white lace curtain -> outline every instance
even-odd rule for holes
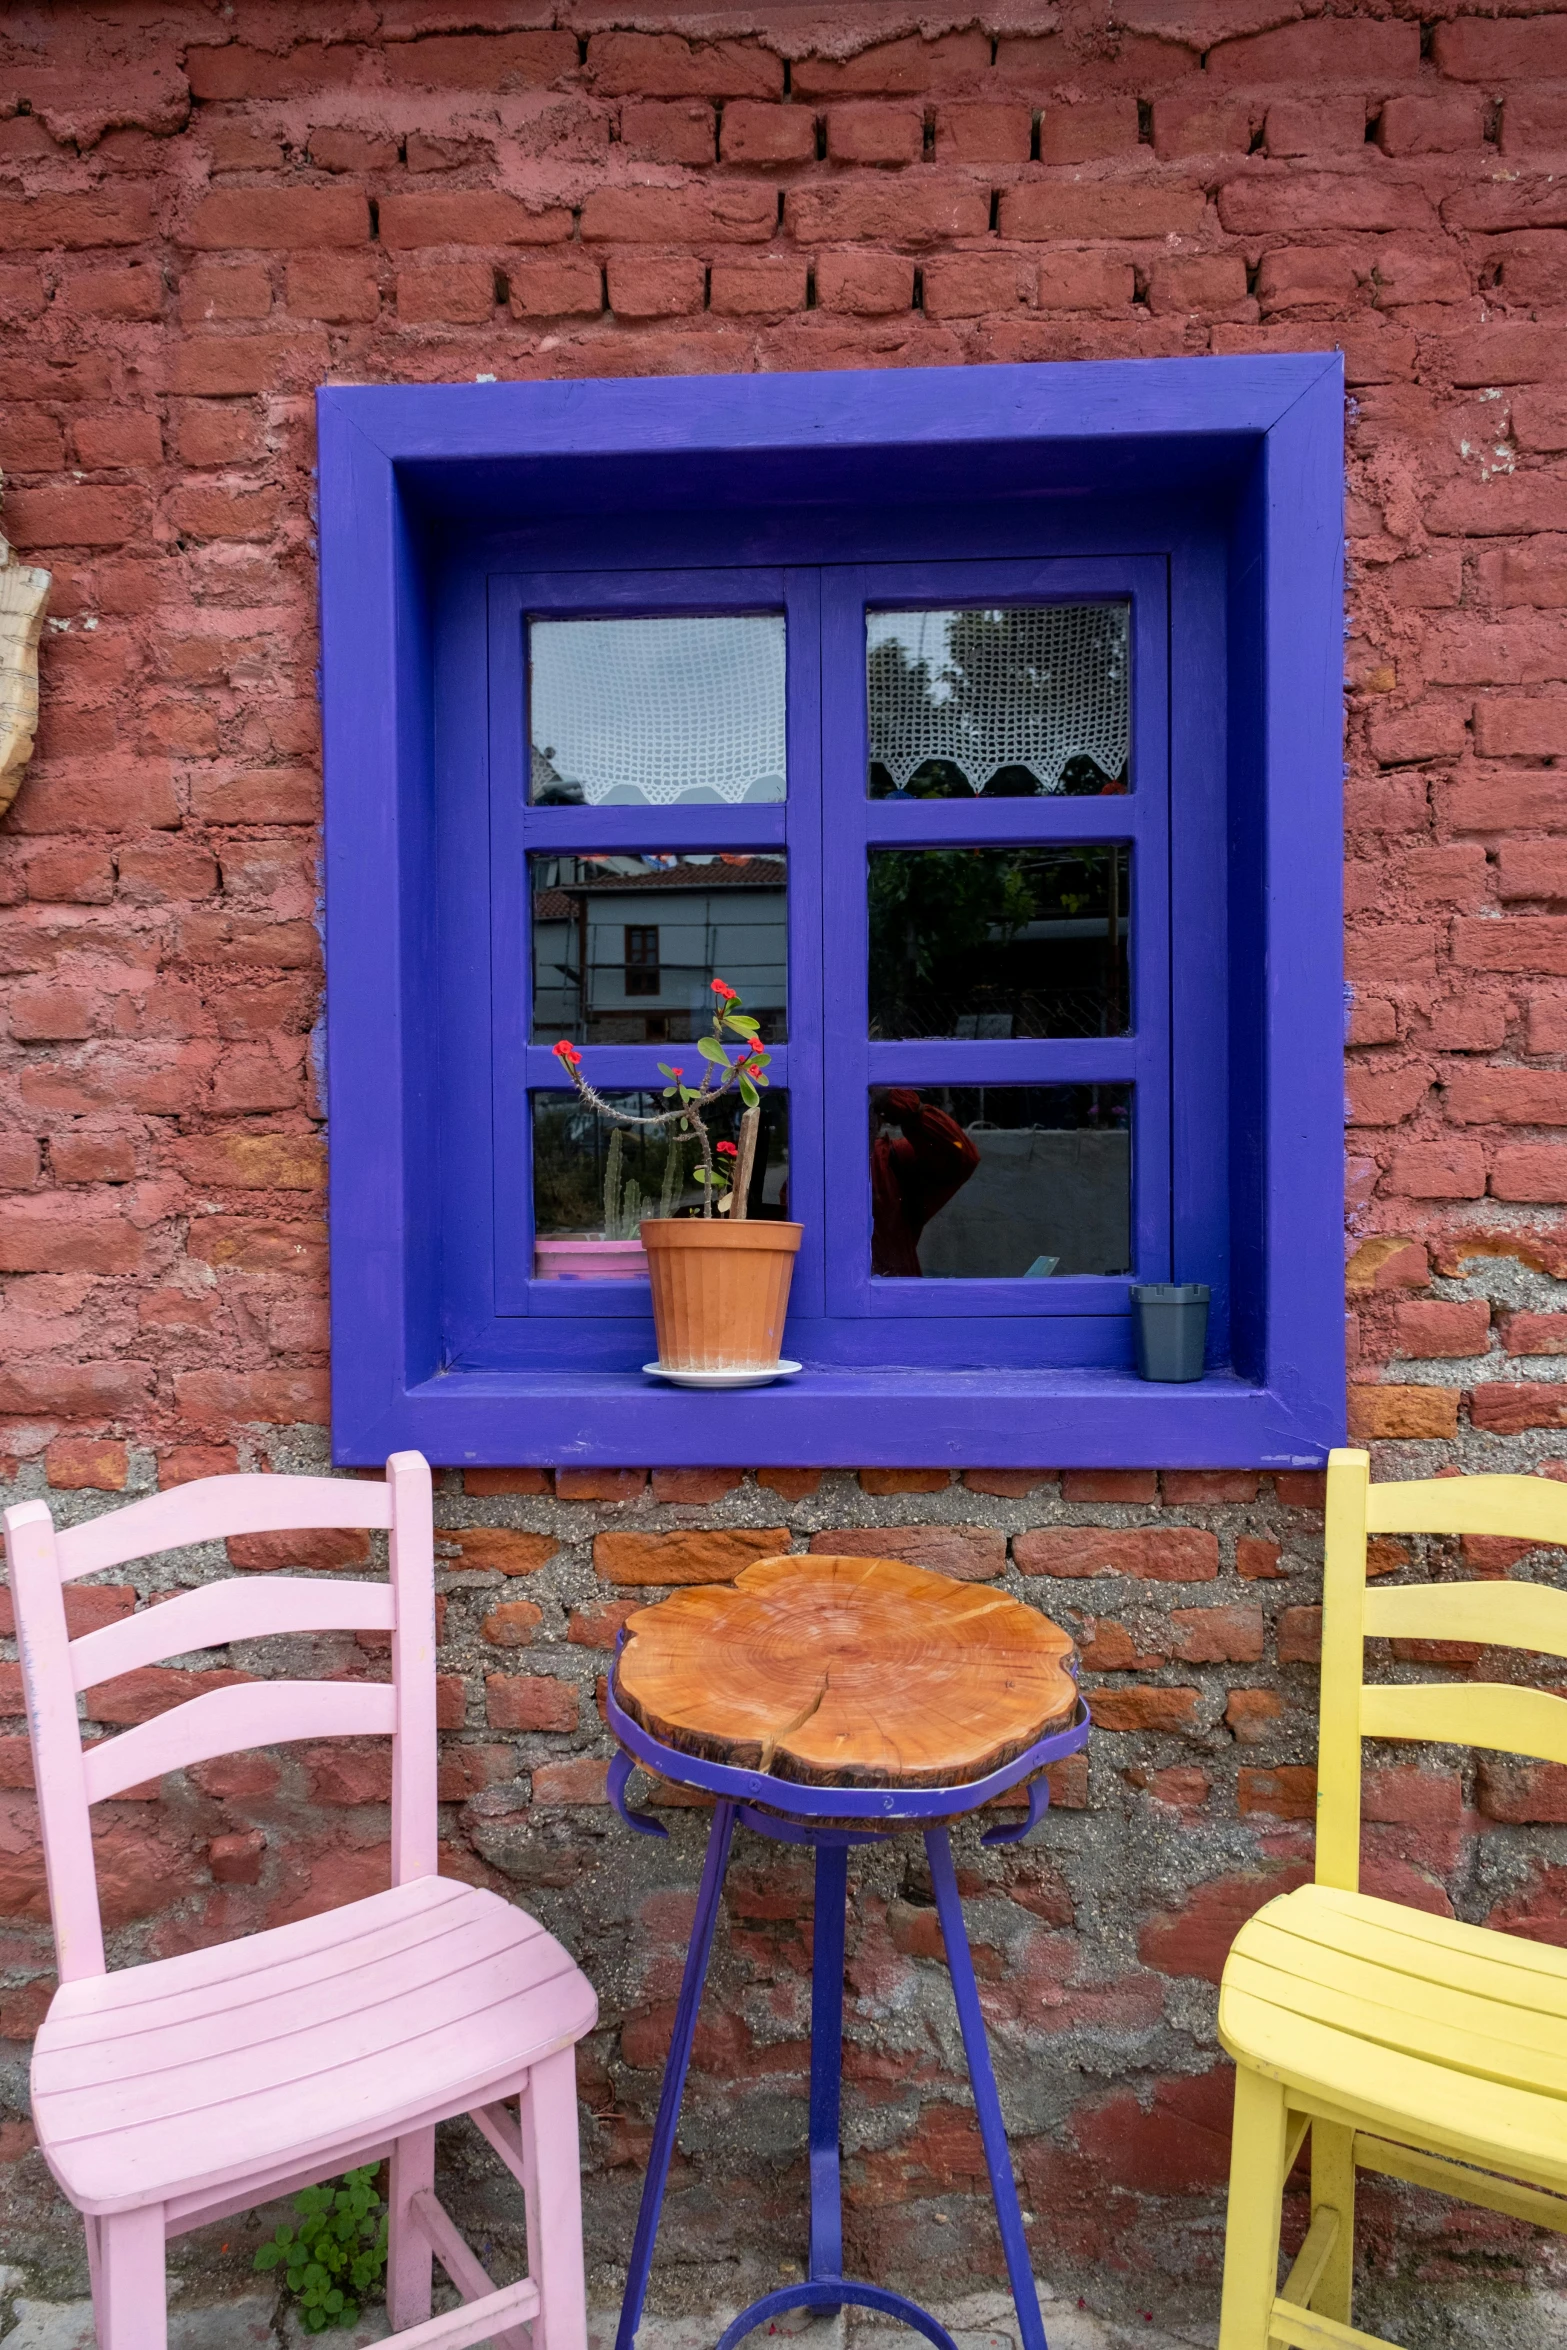
[[[785,622],[782,615],[710,616],[531,623],[530,632],[532,796],[577,799],[589,805],[776,800],[785,796]]]
[[[1024,766],[1045,793],[1059,791],[1064,768],[1076,757],[1089,757],[1109,779],[1121,775],[1129,749],[1128,606],[1121,604],[1047,606],[1023,609],[871,613],[867,622],[870,754],[901,791],[926,760],[944,760],[958,768],[975,794],[1003,767]]]

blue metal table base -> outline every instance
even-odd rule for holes
[[[610,1690],[608,1714],[624,1750],[610,1767],[609,1795],[624,1822],[639,1833],[663,1836],[663,1826],[627,1806],[626,1791],[635,1758],[717,1795],[624,2295],[615,2350],[634,2350],[736,1819],[767,1837],[816,1849],[809,2141],[810,2255],[807,2280],[769,2292],[740,2313],[725,2330],[715,2350],[731,2350],[748,2332],[792,2308],[833,2312],[846,2303],[899,2318],[941,2350],[956,2350],[950,2335],[928,2311],[896,2292],[843,2277],[840,2160],[841,2059],[848,1847],[877,1840],[893,1826],[921,1824],[1023,2350],[1047,2349],[945,1824],[931,1817],[943,1805],[948,1817],[986,1799],[995,1784],[901,1793],[893,1803],[864,1791],[809,1789],[700,1761],[663,1747],[624,1715]],[[984,1843],[1015,1842],[1035,1824],[1049,1798],[1040,1764],[1081,1747],[1089,1736],[1086,1710],[1080,1703],[1076,1721],[998,1776],[1013,1784],[1031,1768],[1028,1815],[1021,1827],[991,1831]],[[740,1798],[764,1791],[768,1803],[816,1813],[825,1824],[779,1816]],[[863,1829],[824,1822],[829,1808],[874,1822]]]

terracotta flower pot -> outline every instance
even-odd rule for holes
[[[745,1370],[779,1362],[793,1265],[804,1229],[800,1224],[769,1220],[748,1220],[732,1226],[717,1219],[645,1219],[639,1227],[648,1262],[661,1366],[672,1371]]]

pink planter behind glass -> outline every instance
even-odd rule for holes
[[[647,1259],[640,1240],[607,1240],[584,1237],[542,1238],[535,1243],[535,1279],[647,1279],[648,1273]]]

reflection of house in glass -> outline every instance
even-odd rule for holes
[[[717,974],[737,989],[770,1043],[784,1037],[786,1012],[786,864],[781,853],[681,855],[611,853],[531,857],[534,1040],[547,1043],[563,1036],[584,1044],[684,1042],[705,1031],[712,1017],[711,980]]]

